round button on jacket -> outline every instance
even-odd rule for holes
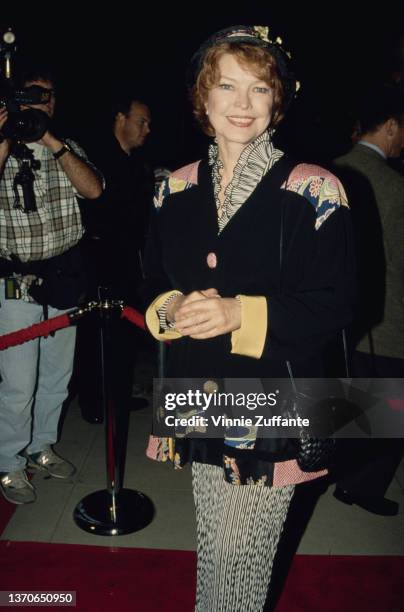
[[[204,392],[209,393],[207,394],[212,394],[217,392],[219,388],[219,386],[217,382],[213,380],[208,380],[203,384],[203,388]]]
[[[213,269],[217,267],[217,257],[215,253],[214,252],[210,252],[207,256],[207,264],[209,268]]]

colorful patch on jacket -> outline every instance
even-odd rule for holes
[[[348,207],[348,200],[344,189],[340,181],[330,172],[319,166],[307,164],[298,164],[292,171],[287,180],[281,187],[294,192],[302,196],[312,204],[316,212],[316,216],[315,229],[318,230],[327,218],[341,206]]]
[[[161,183],[154,198],[154,204],[155,208],[160,208],[164,201],[165,197],[174,193],[183,191],[197,185],[198,179],[198,173],[199,161],[187,165],[177,170]]]

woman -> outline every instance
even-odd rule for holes
[[[195,114],[205,132],[216,138],[209,150],[209,159],[180,169],[162,184],[155,202],[157,214],[147,258],[148,285],[154,298],[145,316],[150,330],[158,340],[172,339],[168,376],[186,378],[197,377],[206,379],[205,390],[214,390],[215,377],[288,377],[286,361],[290,362],[294,376],[322,376],[322,354],[329,338],[350,320],[350,243],[345,193],[336,178],[321,168],[293,162],[274,147],[271,136],[296,91],[296,83],[288,67],[288,58],[277,42],[269,40],[266,28],[236,26],[214,34],[199,50],[193,59],[195,78],[192,93]],[[200,612],[258,611],[263,609],[274,557],[295,485],[325,473],[306,474],[299,470],[290,450],[275,440],[251,440],[180,440],[152,439],[147,453],[161,460],[172,459],[177,467],[191,461],[198,534],[198,579],[196,609]]]

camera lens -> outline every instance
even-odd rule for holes
[[[44,112],[37,109],[26,109],[28,110],[13,112],[9,113],[7,121],[3,127],[2,132],[3,137],[22,142],[34,142],[42,138],[49,126],[49,118]]]

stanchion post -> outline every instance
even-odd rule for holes
[[[117,315],[113,308],[101,307],[109,302],[102,296],[99,287],[99,298],[101,306],[99,310],[100,330],[101,370],[102,392],[102,399],[104,415],[105,429],[105,449],[107,490],[111,496],[111,506],[113,514],[116,515],[116,497],[121,486],[121,479],[119,473],[119,466],[117,460],[117,430],[116,399],[113,394],[112,385],[112,369],[111,365],[112,343],[112,318]]]
[[[115,314],[122,309],[122,305],[109,299],[107,290],[100,288],[99,295],[99,305],[102,395],[104,414],[106,449],[106,472],[107,488],[93,493],[82,499],[74,510],[74,519],[77,525],[84,530],[99,535],[120,535],[137,531],[145,527],[152,521],[154,514],[154,507],[150,499],[141,492],[122,488],[122,480],[117,459],[117,419],[115,401],[112,386],[112,370],[111,366],[112,354],[111,335],[113,331],[111,321]]]

